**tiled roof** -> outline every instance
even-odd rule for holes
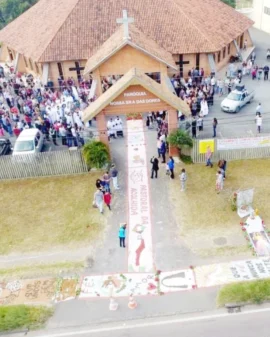
[[[130,39],[124,39],[124,27],[122,24],[118,29],[98,50],[88,61],[86,65],[84,73],[86,74],[94,70],[101,64],[107,60],[118,51],[124,47],[124,46],[129,45],[143,52],[164,63],[172,68],[177,69],[175,62],[171,54],[169,53],[161,47],[154,41],[149,38],[144,34],[137,29],[134,25],[129,25],[129,31]]]
[[[41,62],[72,60],[87,60],[119,27],[115,19],[122,17],[122,10],[127,9],[129,17],[133,17],[137,28],[143,33],[171,54],[206,52],[211,52],[219,50],[252,26],[253,22],[243,15],[218,0],[40,0],[37,4],[6,27],[0,33],[0,40],[16,50]]]
[[[145,74],[137,68],[134,68],[129,71],[111,87],[104,93],[86,109],[83,113],[83,119],[85,122],[95,117],[123,92],[131,85],[140,85],[153,94],[169,105],[177,110],[181,110],[184,114],[190,114],[190,109],[186,102],[171,92],[167,86],[158,83]]]

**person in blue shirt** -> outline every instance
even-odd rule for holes
[[[162,163],[165,163],[166,161],[165,155],[166,153],[166,145],[164,141],[162,139],[161,142],[160,153],[162,156],[162,161],[163,159]]]
[[[118,232],[120,243],[120,247],[121,247],[125,248],[125,244],[126,230],[126,224],[122,225],[120,225],[119,234]]]
[[[170,178],[173,179],[174,179],[175,175],[174,177],[174,158],[173,160],[172,156],[169,157],[169,162],[167,164],[171,173]]]

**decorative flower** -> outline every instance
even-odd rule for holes
[[[157,270],[156,273],[157,276],[161,274],[161,270]]]
[[[197,289],[197,285],[192,285],[192,289]]]
[[[194,268],[195,267],[191,265],[191,266],[188,267],[193,270]]]

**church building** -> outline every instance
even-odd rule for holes
[[[58,78],[65,79],[72,77],[77,81],[90,75],[96,80],[96,95],[100,95],[106,88],[106,78],[109,77],[114,81],[122,77],[134,67],[159,82],[162,76],[166,80],[174,74],[186,76],[191,68],[203,68],[206,74],[217,71],[229,62],[230,57],[241,51],[245,40],[249,48],[253,45],[248,29],[254,24],[251,20],[218,0],[90,0],[39,0],[37,4],[0,31],[1,53],[0,57],[1,61],[13,61],[17,71],[32,73],[41,77],[46,84],[49,77],[57,87]],[[126,24],[129,25],[129,37],[125,30]]]

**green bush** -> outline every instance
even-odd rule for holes
[[[36,329],[40,327],[51,317],[53,313],[53,309],[41,306],[37,307],[28,306],[22,305],[16,306],[4,306],[0,307],[0,331],[8,331],[25,328]]]
[[[264,301],[270,300],[270,279],[263,280],[253,281],[236,283],[224,286],[219,292],[217,299],[217,303],[219,307],[223,306],[227,303],[236,302],[251,303],[258,304]]]
[[[83,155],[86,162],[89,168],[96,168],[100,169],[104,167],[105,165],[109,163],[110,159],[110,152],[108,146],[103,143],[99,141],[91,141],[93,142],[88,142],[83,148]]]
[[[181,154],[180,157],[181,161],[186,164],[193,164],[193,161],[191,156]]]

